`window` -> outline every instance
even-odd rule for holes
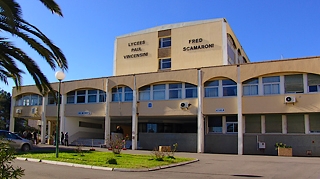
[[[99,90],[99,102],[106,102],[106,92],[101,90]]]
[[[76,103],[85,103],[86,94],[86,90],[78,90],[80,91],[76,91],[76,99],[77,99]]]
[[[56,104],[56,102],[53,95],[50,93],[48,95],[48,105],[52,104]],[[60,95],[60,100],[59,98],[60,101],[59,101],[61,105],[61,94]],[[55,93],[57,97],[58,93],[58,92]]]
[[[67,104],[73,104],[94,103],[105,102],[106,98],[106,92],[101,90],[93,89],[87,89],[89,90],[84,90],[72,91],[67,93]]]
[[[67,95],[67,104],[74,104],[75,102],[75,91],[70,91],[72,92],[68,92]]]
[[[236,62],[236,46],[234,40],[230,34],[226,34],[228,35],[227,39],[228,37],[227,46],[228,60],[228,64],[235,64]]]
[[[233,49],[229,44],[229,42],[227,46],[228,60],[228,64],[235,64],[235,60],[236,56],[235,58],[235,53]]]
[[[278,76],[274,76],[272,77],[264,77],[262,78],[264,93],[265,95],[276,94],[280,94],[280,77]]]
[[[311,92],[320,92],[320,75],[314,74],[307,74],[308,82],[308,91]]]
[[[220,133],[222,133],[222,116],[213,116],[215,117],[210,116],[208,119],[208,128],[209,132]]]
[[[159,48],[162,48],[171,47],[171,37],[167,37],[165,38],[160,38],[159,41]]]
[[[42,105],[42,96],[35,94],[29,94],[25,95],[21,95],[16,98],[16,102],[15,105],[18,106],[35,106]]]
[[[39,105],[40,103],[38,96],[39,95],[31,95],[31,105]]]
[[[23,106],[29,106],[30,104],[30,95],[26,95],[28,96],[23,96],[22,98],[23,102]]]
[[[132,89],[128,87],[124,87],[124,93],[125,91],[124,97],[125,97],[124,101],[132,101],[133,99],[133,90]]]
[[[99,90],[88,90],[88,103],[93,103],[97,102],[97,91]]]
[[[318,113],[311,113],[313,114],[309,114],[310,126],[310,133],[320,133],[320,120],[319,122],[320,114]]]
[[[147,132],[150,133],[157,133],[157,124],[149,124],[148,122],[147,127]]]
[[[132,101],[133,99],[133,92],[131,88],[129,87],[114,87],[112,90],[112,100],[113,102],[122,101]]]
[[[225,79],[227,80],[222,80],[223,94],[223,96],[236,96],[237,94],[237,85],[233,80]]]
[[[87,122],[79,121],[79,127],[91,128],[96,129],[102,129],[103,128],[102,124],[94,123]]]
[[[250,79],[244,82],[243,85],[243,95],[247,96],[252,95],[258,95],[258,79],[256,78],[252,78],[254,79]]]
[[[266,133],[282,133],[282,115],[280,114],[266,114],[265,117],[265,129]]]
[[[192,84],[186,83],[185,84],[185,98],[197,98],[197,86]]]
[[[182,98],[181,95],[182,89],[182,85],[181,83],[177,83],[175,84],[169,84],[169,99],[178,99]]]
[[[141,87],[139,91],[139,100],[150,100],[150,86],[149,85],[147,86]]]
[[[227,129],[227,133],[234,133],[238,132],[238,127],[237,116],[226,116],[226,123]]]
[[[219,81],[217,80],[215,81],[209,81],[204,84],[204,87],[205,97],[218,97]]]
[[[122,101],[122,87],[116,87],[112,89],[112,101],[117,102],[118,101]]]
[[[165,84],[161,84],[157,85],[153,85],[153,100],[164,100],[165,98]]]
[[[285,93],[302,93],[304,92],[303,81],[303,75],[301,74],[298,74],[294,75],[286,75],[284,76],[285,84],[284,82],[285,89]]]
[[[171,67],[171,58],[166,58],[168,59],[160,59],[159,62],[159,69],[170,69]]]

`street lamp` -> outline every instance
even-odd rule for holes
[[[60,119],[60,93],[61,81],[65,78],[65,74],[61,71],[57,71],[55,74],[56,79],[60,80],[59,81],[58,89],[58,93],[57,110],[57,120],[55,141],[56,147],[56,158],[60,157],[59,156],[59,135]]]

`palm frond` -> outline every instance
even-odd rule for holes
[[[61,10],[58,4],[53,0],[40,0],[43,4],[45,6],[50,10],[53,11],[51,12],[57,14],[62,17],[63,17],[62,11]]]

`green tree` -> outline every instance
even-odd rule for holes
[[[67,61],[61,50],[51,42],[51,40],[36,27],[22,18],[22,10],[19,4],[14,0],[0,0],[0,72],[0,80],[6,84],[8,84],[7,78],[10,78],[14,80],[15,85],[19,88],[21,84],[22,75],[25,71],[18,67],[16,62],[21,62],[33,79],[40,92],[45,95],[49,91],[54,92],[46,77],[42,72],[36,62],[21,49],[17,47],[7,38],[3,36],[5,33],[9,33],[13,36],[21,39],[25,42],[42,57],[43,57],[53,70],[54,70],[58,67],[64,70],[68,69]],[[40,0],[40,2],[54,14],[63,17],[62,12],[55,0]]]
[[[0,129],[4,129],[8,130],[7,126],[9,125],[10,116],[11,100],[11,94],[3,90],[0,90]]]
[[[8,141],[4,140],[0,138],[0,178],[3,179],[12,179],[12,178],[16,179],[21,178],[24,174],[24,169],[20,168],[22,167],[17,167],[15,168],[13,167],[11,162],[15,159],[14,152],[15,154],[15,148],[14,150],[11,146],[10,148]]]

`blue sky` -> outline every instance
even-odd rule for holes
[[[126,0],[109,1],[105,0],[94,0],[90,1],[80,0],[55,0],[60,6],[64,15],[63,19],[52,14],[37,0],[31,1],[17,0],[22,7],[24,19],[36,26],[41,30],[57,45],[62,49],[69,63],[69,69],[66,74],[65,81],[112,76],[113,70],[114,42],[117,36],[122,35],[157,26],[176,23],[219,18],[226,18],[248,56],[251,62],[280,59],[281,58],[292,58],[312,56],[320,56],[320,1],[316,0],[303,1],[299,0],[279,0],[257,1],[245,0],[241,1],[231,0],[164,0],[160,1],[144,0],[138,0],[134,1]],[[56,82],[55,74],[43,59],[39,56],[24,43],[16,39],[12,39],[15,45],[25,50],[38,64],[46,75],[50,82]],[[26,73],[23,77],[23,85],[34,85],[32,78]],[[9,86],[2,83],[0,87],[6,91],[12,92],[13,81],[9,79]]]

